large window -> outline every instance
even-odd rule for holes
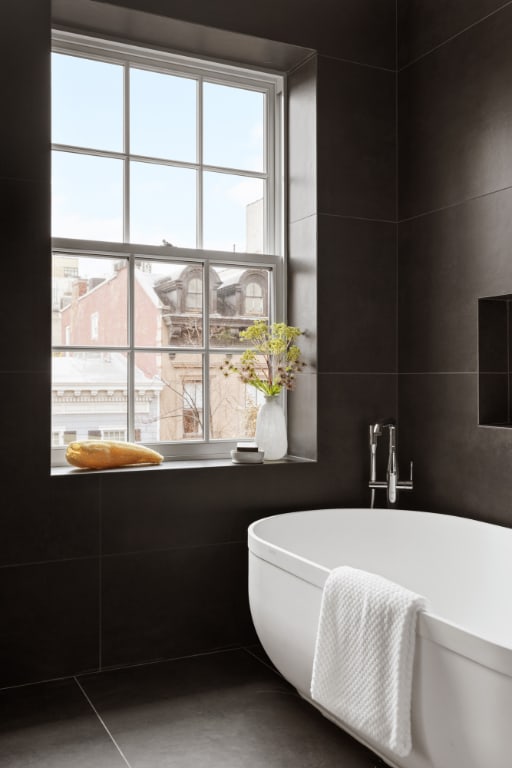
[[[142,48],[58,32],[54,34],[52,58],[52,354],[52,440],[54,464],[64,463],[64,449],[69,439],[87,439],[90,435],[139,441],[173,457],[226,455],[236,440],[254,435],[254,404],[236,377],[225,378],[219,368],[224,358],[244,351],[240,332],[256,319],[283,320],[283,262],[282,79],[276,75],[192,60]]]

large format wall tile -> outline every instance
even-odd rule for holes
[[[398,0],[398,54],[399,66],[403,66],[412,60],[430,51],[479,21],[505,4],[504,0],[459,0],[459,2],[432,2],[432,0]]]
[[[102,529],[102,553],[140,552],[178,547],[202,546],[233,542],[246,542],[247,525],[268,511],[296,509],[306,499],[317,496],[323,498],[323,489],[318,480],[319,469],[314,463],[287,464],[277,462],[273,465],[233,465],[196,469],[159,470],[151,473],[151,485],[144,473],[114,473],[103,477],[101,483]]]
[[[99,591],[99,565],[96,559],[85,559],[26,566],[0,568],[0,604],[2,608],[2,625],[0,631],[0,687],[42,680],[75,674],[78,670],[87,671],[98,669]]]
[[[399,422],[400,444],[403,452],[414,461],[415,474],[414,489],[401,504],[412,508],[464,516],[512,526],[512,512],[510,508],[512,493],[512,476],[510,469],[512,458],[512,429],[482,427],[477,424],[478,403],[477,374],[404,374],[399,376],[400,417]]]
[[[0,370],[16,370],[20,371],[49,370],[50,325],[51,317],[49,299],[51,295],[50,250],[50,188],[48,183],[0,178],[0,226],[2,234],[2,300],[0,304],[0,320],[3,331],[0,341]],[[30,270],[26,268],[30,262]]]
[[[512,4],[400,72],[399,80],[399,134],[400,220],[420,213],[441,208],[512,185],[512,156],[510,152],[510,136],[512,129],[512,47],[509,42],[512,25]]]
[[[319,358],[319,370],[323,372],[396,372],[396,226],[390,223],[349,219],[341,217],[320,215],[319,219],[318,250],[319,274],[318,340]]]
[[[46,183],[50,162],[48,149],[50,137],[50,102],[48,98],[50,83],[50,0],[20,0],[14,3],[6,2],[0,3],[0,47],[3,67],[2,86],[2,105],[5,117],[0,122],[0,177],[37,180]]]
[[[2,457],[9,467],[23,458],[25,462],[25,471],[34,469],[36,474],[43,464],[48,471],[49,461],[49,444],[47,425],[49,392],[45,388],[48,384],[48,378],[44,374],[28,371],[0,372],[0,390],[2,394],[0,401],[0,422],[2,426],[2,438],[4,442],[2,449]],[[42,446],[48,446],[42,457],[40,450]],[[13,446],[18,447],[19,453],[12,451]],[[12,448],[7,451],[7,444]]]
[[[99,479],[91,477],[49,477],[47,464],[44,471],[37,474],[32,469],[26,470],[32,465],[28,456],[26,460],[13,462],[9,474],[10,479],[2,496],[2,525],[9,534],[0,537],[0,565],[20,564],[100,555],[99,493]],[[37,492],[33,489],[37,477]],[[27,441],[27,455],[30,449]]]
[[[187,0],[109,0],[110,4],[133,8],[205,25],[314,48],[325,54],[392,69],[395,65],[395,0],[346,0],[342,3],[333,3],[329,0],[316,0],[313,8],[310,3],[298,3],[293,0],[261,0],[256,4],[248,0],[217,0],[214,5],[208,0],[192,3]]]
[[[472,372],[477,370],[478,337],[478,298],[512,293],[512,262],[510,258],[510,244],[512,237],[512,190],[506,190],[400,224],[399,229],[399,366],[401,372],[417,371]]]
[[[396,221],[395,126],[395,73],[364,67],[343,61],[318,57],[318,109],[317,126],[318,148],[318,212],[391,221]]]
[[[102,637],[102,663],[104,667],[135,663],[145,660],[174,657],[235,645],[243,645],[256,640],[250,615],[247,594],[247,544],[239,544],[186,548],[147,554],[115,556],[103,560]]]
[[[147,477],[140,473],[118,474],[103,477],[101,483],[102,517],[102,549],[104,554],[143,551],[195,545],[203,545],[242,540],[245,534],[246,520],[244,508],[235,489],[241,479],[238,468],[216,468],[209,469],[206,479],[201,470],[187,469],[152,472],[151,490],[148,486]]]

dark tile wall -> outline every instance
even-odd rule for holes
[[[395,76],[393,71],[360,66],[353,63],[320,56],[319,61],[318,95],[318,209],[321,214],[384,221],[395,224]]]
[[[512,59],[510,53],[510,23],[512,8],[509,3],[503,10],[484,19],[415,62],[403,68],[400,73],[399,103],[402,117],[399,137],[400,219],[409,218],[509,187],[512,177],[512,159],[508,150],[509,131],[512,120],[512,103],[509,86],[512,75]]]
[[[502,8],[507,2],[503,0],[455,0],[433,3],[429,0],[398,0],[399,67],[401,67],[426,54],[453,37],[460,34],[472,25],[477,24],[485,17]]]
[[[192,3],[187,0],[108,0],[109,4],[143,10],[187,21],[316,49],[323,54],[371,65],[395,69],[395,0],[345,0],[341,3],[334,3],[330,0],[320,0],[298,3],[294,0],[259,0],[258,4],[249,0],[218,0],[214,3],[206,1]]]
[[[368,505],[366,435],[369,422],[396,409],[394,294],[394,215],[395,185],[394,162],[395,0],[351,0],[347,2],[248,2],[192,3],[137,0],[121,0],[118,4],[316,49],[317,54],[292,75],[296,115],[289,159],[293,171],[290,192],[290,307],[293,318],[308,328],[304,348],[311,365],[290,397],[291,445],[307,455],[318,454],[317,462],[266,466],[144,471],[51,477],[49,468],[50,228],[50,188],[49,165],[50,119],[49,67],[51,0],[22,0],[0,4],[0,31],[4,103],[9,118],[1,121],[0,205],[3,240],[1,292],[2,331],[0,363],[2,433],[2,535],[0,539],[0,593],[2,597],[0,687],[123,664],[251,643],[256,640],[248,611],[246,538],[249,522],[272,513],[327,506]],[[340,323],[340,295],[352,306]],[[323,336],[317,360],[317,324]]]
[[[512,30],[512,4],[490,0],[435,4],[422,0],[399,3],[399,120],[398,143],[399,164],[398,285],[399,345],[399,431],[403,453],[415,460],[415,490],[406,501],[420,509],[444,512],[512,525],[510,506],[512,479],[509,469],[512,448],[512,430],[478,426],[478,298],[508,294],[512,291],[511,227],[512,213],[512,168],[510,146],[512,123],[512,49],[509,41]],[[495,397],[501,396],[499,381],[495,381]]]

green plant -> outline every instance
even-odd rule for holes
[[[226,358],[220,367],[224,375],[237,374],[244,384],[250,384],[268,396],[278,395],[282,389],[291,390],[295,387],[295,374],[306,365],[300,358],[301,351],[296,342],[297,338],[304,333],[298,328],[281,323],[268,324],[265,320],[255,320],[251,326],[240,332],[240,339],[251,343],[251,347],[245,350],[241,356],[239,364],[235,364],[230,359]]]

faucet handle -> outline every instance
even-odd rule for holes
[[[399,481],[397,484],[397,489],[402,490],[413,490],[413,461],[410,461],[410,473],[409,480],[405,481]]]

